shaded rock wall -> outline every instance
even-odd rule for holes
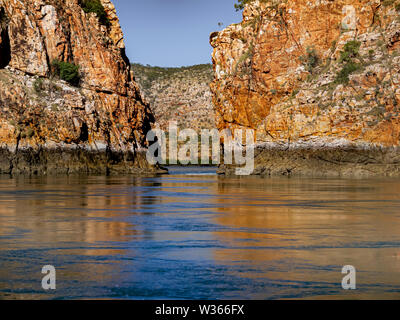
[[[155,118],[147,104],[143,102],[137,84],[132,80],[129,61],[126,56],[122,33],[114,6],[109,0],[101,0],[110,23],[108,26],[101,24],[95,13],[84,13],[77,0],[0,0],[0,10],[4,10],[5,17],[0,24],[1,29],[0,48],[5,41],[9,42],[10,58],[0,71],[0,146],[2,158],[0,171],[9,173],[28,172],[122,172],[152,171],[157,169],[135,159],[144,156],[139,154],[146,146],[145,136]],[[78,65],[81,79],[78,87],[73,86],[55,76],[52,67],[54,59]],[[68,161],[62,160],[64,149],[66,154],[74,154]],[[92,154],[99,154],[95,161]],[[54,149],[58,155],[53,157]],[[32,169],[29,164],[32,158]]]

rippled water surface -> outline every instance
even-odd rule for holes
[[[300,179],[296,178],[218,177],[213,168],[171,168],[171,175],[156,177],[100,177],[0,178],[0,299],[105,299],[233,299],[334,298],[338,299],[357,298],[400,298],[400,180],[387,179],[367,180],[345,179]],[[57,272],[57,289],[50,293],[41,288],[42,266],[55,265]],[[341,270],[344,265],[353,265],[357,270],[357,291],[344,291],[341,286],[342,277]]]

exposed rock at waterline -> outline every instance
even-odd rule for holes
[[[131,78],[130,65],[125,53],[123,36],[113,4],[108,0],[101,0],[107,19],[103,24],[95,13],[85,13],[79,0],[0,0],[0,173],[68,173],[75,172],[94,173],[153,172],[158,169],[149,165],[144,161],[145,136],[154,120],[149,106],[143,102],[137,85]],[[63,81],[54,69],[52,61],[67,62],[67,67],[79,66],[79,80]]]
[[[256,163],[256,173],[265,174],[350,175],[399,175],[400,107],[400,21],[399,17],[400,1],[356,1],[352,0],[324,1],[283,1],[252,1],[244,10],[243,21],[211,35],[211,43],[214,48],[213,57],[215,79],[211,86],[217,119],[217,125],[220,129],[250,128],[255,130],[257,142]],[[230,172],[229,168],[222,166],[221,171]]]

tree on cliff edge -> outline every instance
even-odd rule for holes
[[[237,12],[238,11],[243,10],[245,5],[250,2],[254,0],[238,0],[238,3],[234,3],[236,4],[234,5]]]
[[[238,11],[243,10],[246,4],[253,2],[255,0],[236,0],[239,2],[234,5],[237,12]],[[260,0],[258,1],[265,3],[271,2],[275,4],[278,4],[280,1],[261,0]]]

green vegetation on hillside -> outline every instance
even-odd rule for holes
[[[341,53],[340,57],[339,62],[348,62],[352,61],[352,59],[357,57],[358,55],[361,44],[361,42],[353,40],[351,41],[349,41],[345,44],[344,49]]]
[[[248,4],[254,1],[255,0],[236,0],[239,2],[234,5],[237,12],[238,11],[243,10],[246,4]],[[271,5],[275,5],[279,4],[280,0],[258,0],[262,3],[271,3]]]
[[[101,0],[80,0],[79,3],[85,13],[94,13],[96,14],[98,18],[100,23],[106,26],[110,26],[110,22],[103,6],[100,1]]]
[[[64,62],[58,60],[54,60],[51,65],[52,70],[52,76],[56,76],[74,86],[79,86],[80,81],[79,66],[72,63]]]
[[[185,77],[192,77],[196,76],[200,73],[206,74],[211,82],[213,78],[212,64],[201,64],[192,66],[188,66],[172,68],[166,68],[154,66],[144,65],[136,63],[137,64],[132,64],[134,75],[141,84],[144,90],[146,90],[150,88],[154,82],[178,76]]]
[[[146,66],[139,64],[133,64],[132,69],[135,80],[138,84],[142,95],[145,100],[149,102],[158,124],[162,129],[167,128],[169,121],[177,121],[179,127],[184,128],[191,128],[195,130],[200,130],[206,128],[215,128],[213,113],[213,108],[209,84],[213,81],[214,77],[213,68],[211,64],[205,64],[175,68],[164,68],[160,67]]]
[[[300,56],[300,60],[305,67],[306,71],[312,74],[315,67],[319,64],[319,60],[320,60],[316,51],[315,48],[311,47],[307,47],[306,51],[306,55]]]
[[[344,49],[341,53],[340,58],[338,62],[344,64],[342,68],[338,73],[335,81],[336,83],[345,84],[349,83],[349,76],[353,73],[361,68],[361,64],[355,61],[359,56],[359,50],[362,42],[352,40],[346,43]]]
[[[238,11],[243,10],[245,5],[250,2],[254,0],[239,0],[237,1],[239,2],[234,5],[236,10]]]

